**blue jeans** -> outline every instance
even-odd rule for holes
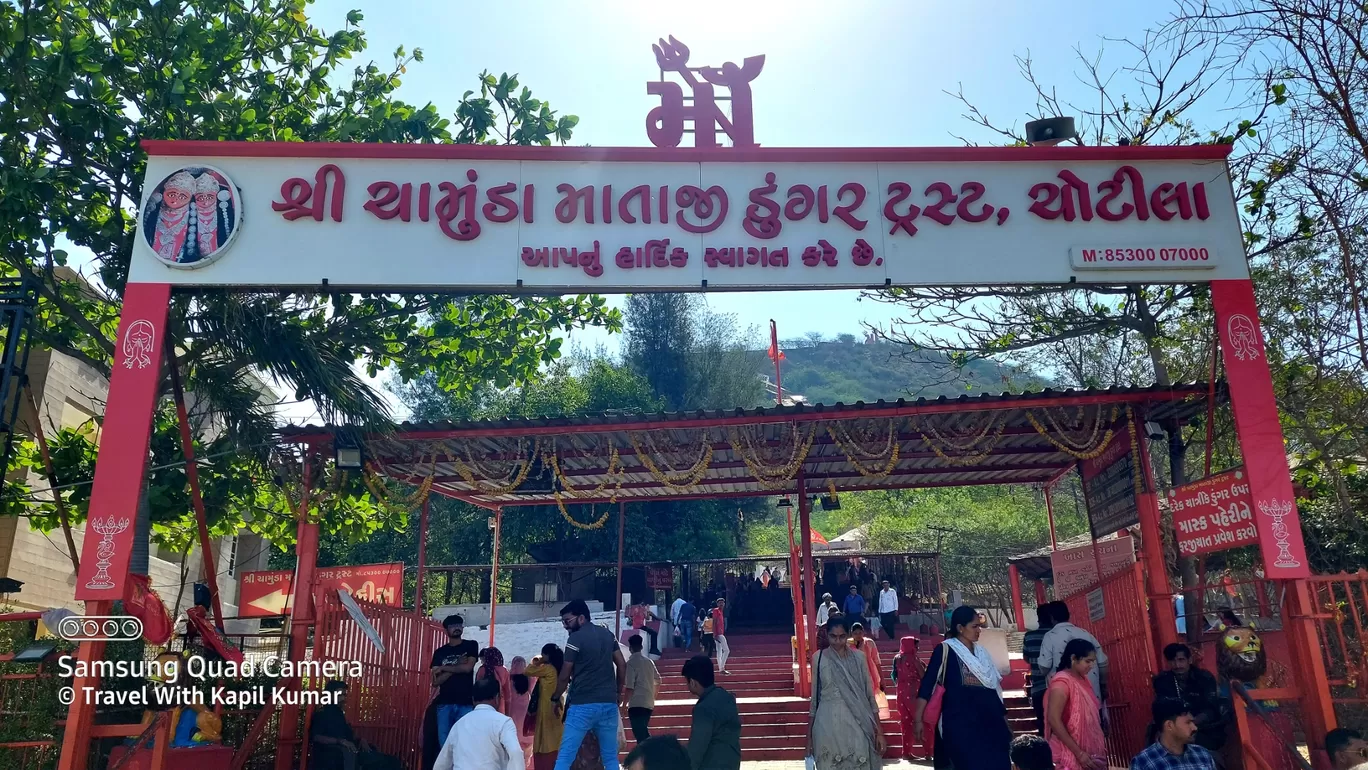
[[[468,705],[444,704],[437,707],[437,714],[439,746],[445,744],[450,731],[457,721],[473,711],[474,706]]]
[[[599,743],[601,758],[605,770],[618,770],[618,729],[620,722],[618,707],[616,703],[594,703],[569,706],[564,724],[562,739],[555,765],[555,770],[569,770],[578,753],[585,735],[592,730],[596,735]]]
[[[683,643],[683,647],[686,651],[691,646],[693,629],[691,624],[684,624],[679,626],[681,638]]]

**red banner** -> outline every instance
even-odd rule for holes
[[[315,594],[342,589],[359,601],[402,607],[403,563],[318,568]],[[289,570],[244,572],[239,583],[239,617],[262,617],[282,615],[290,612],[293,593],[293,572]]]
[[[265,617],[285,614],[289,612],[293,575],[291,570],[242,572],[239,583],[238,612],[239,617]]]
[[[161,380],[162,355],[170,292],[169,284],[128,283],[125,290],[104,417],[74,598],[84,601],[125,599],[128,587],[128,573],[140,493],[146,475],[152,415]]]
[[[1284,439],[1281,428],[1251,280],[1212,280],[1211,290],[1235,424],[1249,484],[1252,510],[1267,577],[1275,579],[1305,578],[1310,574],[1287,461]]]
[[[668,590],[673,587],[673,568],[666,566],[652,566],[646,568],[646,576],[647,586],[652,589],[659,589]]]
[[[1258,543],[1258,531],[1253,519],[1248,480],[1242,468],[1236,468],[1169,490],[1169,501],[1173,516],[1178,549],[1181,555],[1196,555]]]

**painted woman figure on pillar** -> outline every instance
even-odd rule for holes
[[[147,244],[162,262],[175,267],[200,267],[212,261],[226,249],[238,227],[240,209],[234,187],[222,172],[204,167],[191,167],[176,171],[160,183],[153,191],[144,210],[143,233]]]

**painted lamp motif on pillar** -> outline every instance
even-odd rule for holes
[[[132,522],[127,518],[116,520],[112,516],[105,519],[93,519],[90,524],[90,529],[101,536],[97,549],[97,572],[84,588],[94,590],[107,590],[116,587],[108,571],[116,551],[115,537],[128,529]]]
[[[1278,548],[1278,554],[1274,566],[1281,568],[1295,568],[1302,565],[1290,552],[1290,532],[1285,522],[1285,518],[1293,513],[1293,505],[1291,501],[1274,499],[1265,501],[1259,501],[1257,505],[1262,515],[1268,516],[1273,519],[1272,530],[1275,544]]]

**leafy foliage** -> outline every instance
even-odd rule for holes
[[[137,229],[133,213],[141,199],[146,157],[138,143],[151,139],[550,144],[569,141],[578,118],[559,114],[511,75],[484,73],[447,118],[436,105],[411,105],[397,96],[403,74],[423,56],[398,48],[389,67],[370,62],[346,68],[368,46],[359,10],[350,12],[343,28],[329,32],[308,22],[306,0],[266,0],[246,6],[220,0],[156,3],[149,0],[45,0],[0,4],[0,238],[0,274],[30,278],[41,294],[34,343],[67,354],[109,376],[120,304]],[[352,294],[292,296],[277,293],[203,294],[174,298],[168,328],[188,390],[213,407],[214,438],[203,449],[224,458],[206,473],[206,494],[216,527],[226,532],[253,510],[285,514],[291,509],[260,486],[278,460],[262,449],[273,427],[259,375],[318,405],[324,418],[382,427],[390,420],[386,403],[366,376],[390,367],[406,380],[435,369],[441,389],[469,393],[488,382],[500,388],[529,380],[559,356],[561,333],[590,324],[618,328],[619,318],[598,296],[548,297]],[[148,496],[161,537],[180,541],[189,512],[181,469],[154,472]],[[59,477],[69,483],[88,480],[91,444],[75,432],[62,434]],[[373,504],[359,499],[347,503],[335,526],[355,534],[369,531],[377,520]],[[158,419],[153,464],[175,462],[175,435],[164,412]],[[83,281],[69,268],[68,243],[89,253],[91,274]],[[6,510],[24,509],[26,491],[11,484]],[[49,513],[39,505],[33,521],[50,526]],[[65,492],[82,512],[81,486]],[[281,544],[289,541],[289,527],[272,526]]]

